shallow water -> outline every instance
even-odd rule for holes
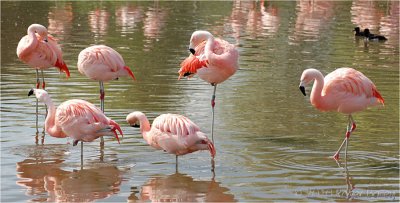
[[[1,201],[120,201],[250,201],[399,201],[399,82],[399,2],[393,1],[372,2],[368,1],[324,2],[317,1],[279,2],[234,2],[1,2]],[[47,135],[41,145],[45,108],[40,104],[39,126],[36,130],[35,100],[26,96],[35,83],[35,71],[17,59],[15,52],[18,42],[31,23],[40,23],[49,28],[49,32],[59,39],[72,77],[67,80],[54,69],[45,70],[47,89],[56,104],[74,98],[85,99],[99,106],[98,83],[80,75],[76,68],[77,56],[82,49],[94,44],[105,44],[116,49],[132,69],[138,81],[123,78],[106,83],[105,113],[120,124],[125,135],[120,144],[111,138],[106,138],[105,150],[101,152],[98,141],[84,144],[84,165],[80,164],[80,147],[72,147],[72,139],[56,139]],[[198,124],[203,131],[210,135],[211,117],[210,102],[212,87],[197,77],[187,80],[176,80],[180,62],[189,54],[187,50],[190,34],[196,29],[204,29],[237,45],[240,53],[240,70],[217,88],[215,139],[217,152],[214,175],[211,171],[209,152],[196,152],[179,158],[179,170],[175,170],[175,157],[147,146],[138,129],[129,127],[125,122],[126,115],[136,109],[146,113],[150,120],[163,113],[176,113],[185,115]],[[357,68],[373,81],[385,100],[385,106],[372,108],[353,115],[358,127],[350,139],[348,158],[335,162],[331,157],[344,138],[347,116],[334,112],[318,112],[298,90],[300,75],[305,68],[317,68],[325,74],[344,66]],[[352,30],[356,25],[384,35],[390,40],[384,42],[367,42],[354,38]]]

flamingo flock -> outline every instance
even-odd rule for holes
[[[116,138],[119,144],[119,138],[118,134],[123,135],[120,125],[106,116],[104,109],[105,92],[103,83],[126,76],[136,79],[131,69],[125,63],[122,56],[112,48],[104,45],[97,45],[91,46],[81,51],[78,57],[77,68],[80,73],[93,80],[99,81],[100,87],[100,108],[84,100],[78,99],[72,99],[64,102],[56,108],[45,88],[43,70],[52,67],[56,67],[70,77],[69,70],[62,57],[62,52],[54,37],[50,35],[44,26],[37,24],[33,24],[28,27],[27,34],[20,41],[17,48],[17,54],[20,60],[36,70],[36,88],[30,90],[28,96],[35,95],[38,101],[45,103],[49,110],[45,120],[45,130],[51,137],[62,138],[69,137],[73,139],[74,146],[81,142],[81,156],[83,160],[83,142],[91,142],[100,137],[104,146],[103,136],[111,136]],[[210,32],[203,30],[193,31],[188,46],[190,54],[180,65],[178,80],[184,77],[191,77],[196,74],[203,80],[213,86],[213,94],[211,98],[212,116],[211,133],[212,141],[207,137],[193,121],[183,115],[171,114],[163,114],[154,119],[151,125],[144,113],[137,111],[131,113],[126,116],[127,123],[134,127],[139,127],[144,139],[148,145],[176,156],[176,165],[178,161],[178,156],[201,150],[208,150],[213,160],[216,154],[216,149],[214,143],[214,114],[216,87],[229,78],[239,69],[239,52],[236,46],[220,38],[214,37]],[[349,139],[356,126],[352,114],[375,105],[384,104],[384,100],[372,81],[359,71],[351,68],[339,68],[324,77],[321,72],[315,69],[307,69],[302,73],[299,87],[302,93],[306,96],[305,86],[314,81],[310,99],[312,105],[320,111],[336,111],[348,115],[348,123],[345,137],[337,152],[332,157],[339,160],[339,154],[345,143],[346,157]],[[39,69],[42,74],[42,89],[40,89]]]

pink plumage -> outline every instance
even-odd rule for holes
[[[95,45],[87,48],[81,51],[78,57],[78,61],[77,66],[80,73],[86,76],[91,79],[104,82],[116,79],[123,76],[129,76],[135,80],[135,76],[134,75],[128,66],[126,66],[124,61],[122,57],[118,52],[111,48],[107,46],[103,45]]]
[[[190,54],[181,64],[181,68],[178,72],[180,77],[189,75],[197,73],[200,78],[209,83],[213,84],[217,84],[221,83],[227,79],[234,74],[237,70],[239,66],[238,61],[239,54],[235,46],[224,40],[219,38],[214,38],[211,33],[204,31],[195,31],[192,35],[189,48],[190,49],[194,50],[194,54]]]
[[[162,149],[169,153],[177,155],[183,155],[200,150],[209,150],[212,157],[214,157],[216,153],[214,145],[207,137],[204,133],[200,131],[199,127],[189,119],[181,115],[173,114],[163,114],[155,118],[151,127],[147,117],[141,112],[133,112],[128,115],[126,119],[129,124],[133,126],[138,122],[140,122],[140,127],[144,140],[151,146],[157,149]]]
[[[348,115],[348,124],[345,138],[338,150],[333,157],[338,160],[340,151],[349,138],[351,134],[355,129],[356,125],[351,114],[365,109],[369,107],[381,104],[384,105],[384,100],[383,98],[372,81],[359,71],[351,68],[339,68],[324,77],[321,72],[315,69],[307,69],[303,71],[300,84],[300,89],[304,95],[306,95],[304,86],[315,80],[311,93],[310,100],[313,106],[322,111],[337,111]],[[347,151],[347,143],[346,145],[346,153]]]
[[[103,112],[94,105],[84,100],[76,99],[65,101],[56,108],[49,95],[45,90],[33,89],[29,92],[28,96],[35,94],[36,98],[43,102],[47,105],[49,110],[45,123],[45,129],[51,136],[60,138],[71,137],[74,141],[74,145],[76,145],[78,141],[86,142],[90,142],[100,137],[108,135],[111,136],[115,136],[119,143],[119,139],[116,130],[123,136],[120,126],[114,121],[105,116]]]
[[[28,27],[26,36],[22,37],[18,44],[17,49],[17,55],[20,60],[32,67],[38,70],[46,69],[52,67],[56,67],[66,74],[67,78],[70,77],[70,73],[63,59],[61,49],[58,44],[55,38],[49,34],[44,26],[37,24],[33,24]]]

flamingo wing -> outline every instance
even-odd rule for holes
[[[376,87],[370,79],[360,72],[351,68],[339,68],[326,76],[324,80],[324,87],[322,91],[322,96],[330,94],[336,95],[341,94],[347,95],[350,94],[354,96],[363,96],[369,98],[375,97],[379,102],[383,104],[384,100],[378,91]]]
[[[162,133],[167,133],[172,135],[176,135],[179,138],[184,138],[196,133],[196,132],[200,130],[198,126],[189,119],[181,115],[173,114],[162,114],[153,121],[152,129],[153,128],[154,128],[158,130]]]

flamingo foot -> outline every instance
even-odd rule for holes
[[[40,85],[40,82],[37,82],[36,85],[36,89],[39,89]]]
[[[333,157],[337,162],[339,159],[339,152],[336,152],[333,156]]]
[[[42,83],[42,89],[45,89],[46,85],[44,81]]]
[[[211,105],[213,109],[215,106],[215,100],[213,100],[215,99],[211,100]]]

